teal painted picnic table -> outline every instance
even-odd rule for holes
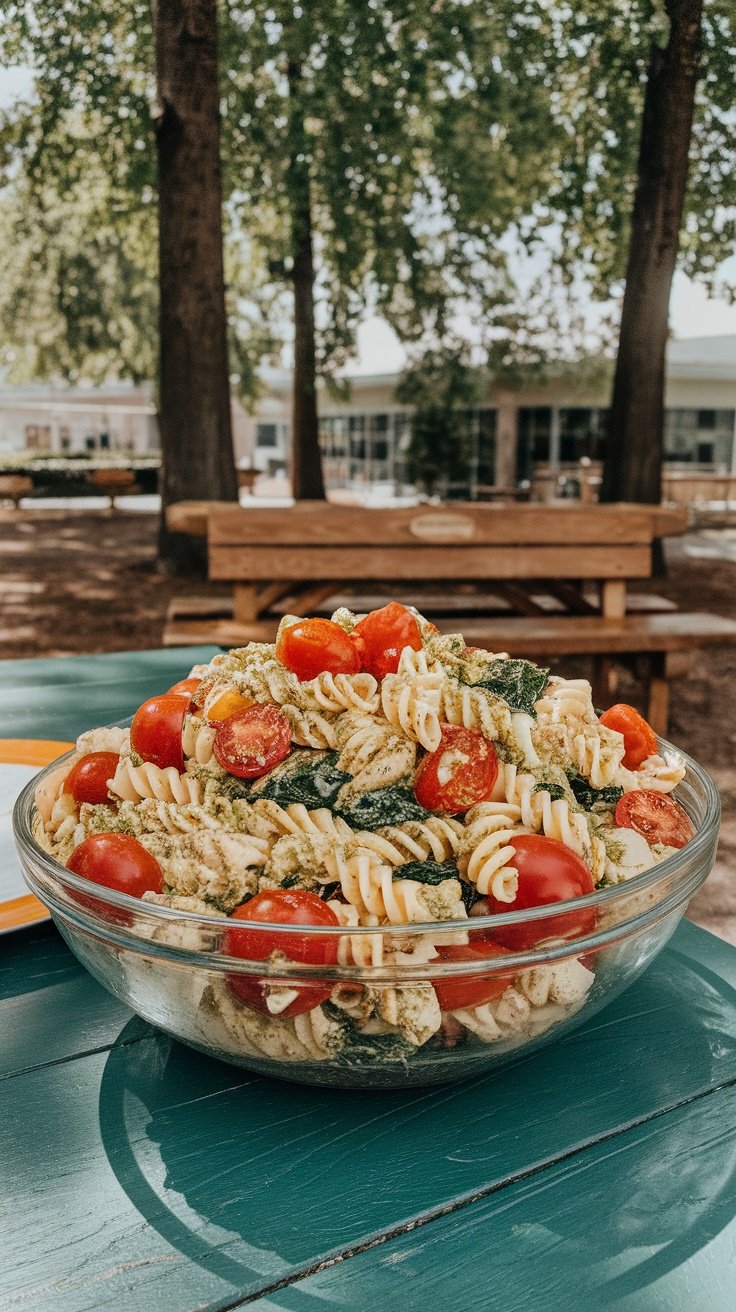
[[[315,1309],[540,1312],[556,1308],[636,1312],[731,1312],[736,1304],[736,950],[685,921],[648,972],[606,1010],[560,1042],[495,1074],[454,1086],[366,1094],[283,1084],[207,1059],[141,1022],[86,974],[49,923],[0,939],[0,1308],[45,1312],[151,1312],[221,1312],[251,1304],[263,1311],[311,1312]],[[83,729],[128,715],[148,693],[165,687],[211,649],[0,663],[0,733],[9,737],[72,738]]]

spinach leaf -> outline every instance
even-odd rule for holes
[[[473,681],[469,686],[483,688],[506,701],[512,711],[535,715],[534,704],[539,697],[548,680],[549,671],[523,659],[505,659],[497,658],[487,663],[481,677]]]
[[[567,798],[567,793],[564,787],[560,784],[552,783],[548,783],[541,781],[535,787],[534,792],[547,792],[552,800],[560,800]]]
[[[352,776],[336,768],[337,753],[305,749],[293,752],[290,756],[252,786],[251,795],[272,800],[285,807],[293,803],[301,803],[309,809],[330,806],[334,803],[340,789]]]
[[[568,776],[572,790],[576,800],[583,810],[589,812],[600,809],[614,809],[623,794],[623,788],[619,786],[612,786],[596,789],[577,773],[570,772]]]
[[[369,1034],[361,1032],[353,1021],[342,1011],[328,1001],[321,1005],[329,1019],[339,1024],[341,1033],[335,1044],[331,1057],[335,1064],[347,1068],[355,1067],[359,1069],[367,1060],[371,1062],[398,1062],[405,1066],[408,1059],[416,1054],[416,1048],[399,1033]]]
[[[405,863],[395,869],[393,875],[393,880],[407,879],[430,885],[437,885],[448,879],[453,878],[459,879],[457,868],[452,860],[442,863],[431,860],[424,861],[413,861]]]
[[[390,825],[398,825],[408,821],[424,819],[431,814],[417,802],[409,782],[399,782],[380,789],[364,793],[357,797],[346,807],[340,809],[337,813],[355,829],[374,829]]]

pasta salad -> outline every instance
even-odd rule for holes
[[[482,963],[553,941],[580,938],[596,929],[596,911],[586,906],[538,921],[472,932],[474,919],[571,900],[640,875],[686,844],[693,835],[691,821],[671,794],[685,773],[677,754],[659,755],[653,730],[632,707],[620,704],[597,716],[588,681],[563,679],[530,662],[467,646],[460,634],[445,635],[413,609],[393,603],[361,617],[342,607],[328,620],[284,616],[275,641],[223,652],[138,708],[129,729],[99,728],[80,735],[74,755],[44,780],[36,795],[39,842],[74,873],[150,903],[225,921],[221,951],[246,962],[263,961],[265,972],[221,975],[196,1000],[202,1033],[219,1032],[223,1049],[292,1061],[318,1060],[379,1044],[395,1053],[466,1041],[497,1042],[539,1033],[584,1002],[594,978],[589,958],[573,956],[521,972],[483,976]],[[278,978],[279,963],[382,968],[477,960],[479,973],[392,986]],[[185,947],[193,921],[168,919],[157,933]],[[351,932],[332,937],[279,933],[278,926],[339,926]],[[364,931],[403,925],[422,926],[406,936]]]

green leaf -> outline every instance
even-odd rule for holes
[[[337,753],[305,750],[294,752],[267,775],[253,785],[250,796],[272,800],[284,807],[299,802],[309,808],[332,807],[341,788],[352,776],[336,768]]]
[[[394,870],[393,880],[409,879],[421,883],[432,885],[437,885],[448,879],[459,877],[455,863],[451,861],[440,863],[431,860],[407,862]]]
[[[432,813],[419,805],[409,783],[396,783],[378,790],[364,793],[354,800],[348,807],[340,809],[338,813],[355,829],[375,829],[389,825],[398,825],[415,820],[423,820]]]
[[[550,671],[525,660],[496,658],[486,664],[482,677],[473,681],[469,686],[483,688],[506,701],[512,711],[535,715],[534,705],[547,683]]]
[[[576,800],[583,810],[588,812],[604,809],[614,809],[623,794],[623,788],[618,786],[612,786],[596,789],[577,773],[570,773],[568,776],[571,788]]]
[[[552,800],[561,800],[567,797],[566,789],[560,784],[540,782],[535,786],[534,793],[543,792],[547,792]]]

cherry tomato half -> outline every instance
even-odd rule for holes
[[[659,843],[678,848],[684,847],[694,836],[694,828],[687,814],[679,803],[669,796],[648,788],[625,793],[616,806],[615,822],[618,827],[633,829],[644,837],[648,843]]]
[[[502,995],[511,983],[512,976],[478,975],[432,982],[442,1011],[448,1011],[466,1007],[480,1006]],[[438,947],[438,955],[441,961],[475,961],[480,972],[481,960],[506,954],[508,950],[489,940],[478,939],[474,944]]]
[[[492,913],[503,913],[547,905],[592,893],[595,887],[591,872],[581,859],[561,842],[541,835],[520,835],[508,840],[515,850],[515,857],[508,862],[518,871],[518,891],[513,903],[499,901],[491,896],[489,900]],[[548,938],[579,937],[592,932],[597,924],[595,908],[586,908],[578,912],[569,912],[539,921],[536,925],[500,926],[492,931],[494,940],[513,950],[525,950]]]
[[[327,619],[315,618],[300,621],[284,629],[279,638],[276,648],[276,657],[302,681],[311,679],[323,672],[352,674],[359,672],[360,666],[358,654],[347,633],[338,625]]]
[[[391,602],[382,608],[371,612],[358,622],[350,636],[360,657],[360,668],[378,679],[397,671],[402,650],[407,646],[417,651],[423,647],[422,635],[417,620],[407,608],[396,602]]]
[[[337,938],[279,934],[277,929],[258,930],[250,928],[228,927],[223,937],[223,954],[262,962],[277,953],[291,961],[322,965],[334,965],[337,960]],[[259,978],[233,974],[226,977],[231,989],[239,999],[255,1010],[269,1016],[290,1017],[309,1011],[329,997],[333,986],[326,981],[303,984],[289,979]],[[270,924],[338,926],[339,922],[334,912],[314,893],[298,889],[280,890],[260,892],[233,912],[231,920],[261,921]],[[298,988],[298,996],[277,1012],[268,1009],[269,986],[283,988]]]
[[[414,777],[414,793],[419,804],[428,810],[454,813],[463,812],[476,803],[489,798],[498,774],[498,759],[492,743],[478,730],[443,724],[440,746],[421,760]]]
[[[131,746],[142,758],[162,768],[173,767],[181,771],[184,765],[182,742],[183,721],[190,708],[190,694],[165,693],[149,699],[137,711],[131,725]]]
[[[82,757],[72,768],[65,780],[64,791],[71,794],[77,804],[87,803],[98,805],[109,802],[108,781],[113,778],[120,759],[119,754],[112,752],[93,752]]]
[[[167,694],[186,695],[190,696],[190,710],[196,706],[193,700],[195,692],[203,681],[199,678],[192,676],[180,680],[167,690]]]
[[[635,770],[650,756],[656,754],[658,749],[656,737],[650,725],[635,709],[627,704],[616,704],[604,712],[600,718],[600,724],[623,735],[625,748],[623,764],[627,769]]]
[[[101,833],[88,836],[73,851],[67,863],[69,870],[95,883],[139,898],[147,891],[161,893],[163,886],[163,874],[158,862],[137,839],[131,836],[117,833]]]
[[[229,773],[239,778],[252,779],[260,777],[268,772],[289,754],[291,747],[291,725],[278,706],[270,704],[258,704],[237,712],[218,724],[213,750],[214,756],[219,765]]]

